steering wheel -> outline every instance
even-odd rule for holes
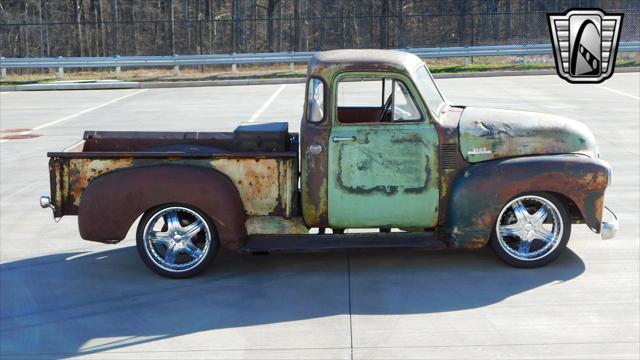
[[[383,122],[385,115],[390,112],[391,108],[392,100],[392,94],[390,94],[384,105],[383,109],[378,118],[377,122]]]

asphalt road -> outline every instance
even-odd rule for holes
[[[601,85],[571,85],[555,76],[531,76],[438,80],[439,84],[453,103],[531,110],[565,115],[585,122],[597,136],[603,158],[613,165],[613,183],[605,201],[620,217],[621,229],[616,240],[603,241],[583,225],[574,227],[568,250],[554,263],[541,269],[523,270],[506,267],[489,251],[407,252],[369,252],[270,256],[258,257],[222,254],[205,274],[194,279],[174,281],[155,276],[137,259],[132,233],[118,246],[81,241],[74,216],[55,223],[49,211],[38,208],[38,196],[49,192],[46,150],[58,150],[79,140],[84,130],[231,130],[242,121],[289,121],[291,130],[297,131],[302,111],[303,85],[276,85],[169,89],[0,93],[0,129],[35,129],[29,139],[0,141],[0,358],[51,358],[82,356],[98,358],[355,358],[439,358],[484,359],[548,358],[637,359],[639,355],[640,192],[640,74],[618,74]]]

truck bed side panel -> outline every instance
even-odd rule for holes
[[[99,157],[91,157],[89,153],[84,153],[80,156],[57,157],[52,155],[51,166],[52,193],[57,217],[65,215],[77,215],[83,192],[93,180],[105,174],[124,169],[162,165],[189,165],[218,170],[229,178],[238,189],[247,215],[267,215],[290,216],[293,210],[294,179],[297,174],[296,157],[259,158],[253,157],[232,157],[186,158],[177,156],[164,158],[142,158],[135,156],[103,158]],[[149,179],[149,181],[161,181],[161,179]]]

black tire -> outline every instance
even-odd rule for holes
[[[566,205],[554,195],[544,192],[532,192],[519,195],[507,202],[497,215],[492,232],[490,242],[491,246],[499,258],[509,265],[520,268],[537,268],[548,264],[556,260],[566,247],[571,233],[571,223]],[[517,218],[513,224],[516,213],[514,206],[518,206],[516,201],[520,200],[530,217],[529,219],[533,219],[537,212],[533,214],[529,211],[535,211],[535,204],[540,198],[553,205],[545,207],[549,212],[546,219],[533,225],[529,222],[523,222]],[[544,226],[549,227],[549,222],[552,222],[550,233],[553,240],[538,238],[538,226]],[[529,243],[525,255],[521,255],[522,244]],[[498,223],[502,226],[501,236],[498,236]],[[505,235],[516,231],[520,231],[520,235]],[[512,228],[520,227],[520,223],[524,223],[521,230],[512,230]],[[517,240],[518,250],[511,246],[516,244]],[[560,222],[560,227],[556,228],[556,222]],[[523,241],[521,237],[525,237],[530,240]],[[541,208],[544,202],[539,202]],[[553,219],[547,219],[550,214]],[[532,256],[539,252],[539,256]],[[561,234],[556,230],[561,229]],[[525,228],[526,224],[531,225]]]
[[[218,238],[214,227],[208,216],[198,209],[184,204],[165,204],[148,210],[142,217],[137,228],[136,236],[137,252],[146,266],[159,275],[170,278],[179,279],[192,277],[203,272],[215,257],[219,248]],[[153,231],[153,227],[155,227],[159,231]],[[192,230],[193,235],[187,231]],[[148,232],[146,237],[144,232]],[[157,240],[152,241],[152,237]],[[171,232],[169,223],[171,223]]]

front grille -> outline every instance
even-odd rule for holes
[[[458,148],[457,144],[440,144],[440,165],[442,169],[456,169],[456,163]]]

